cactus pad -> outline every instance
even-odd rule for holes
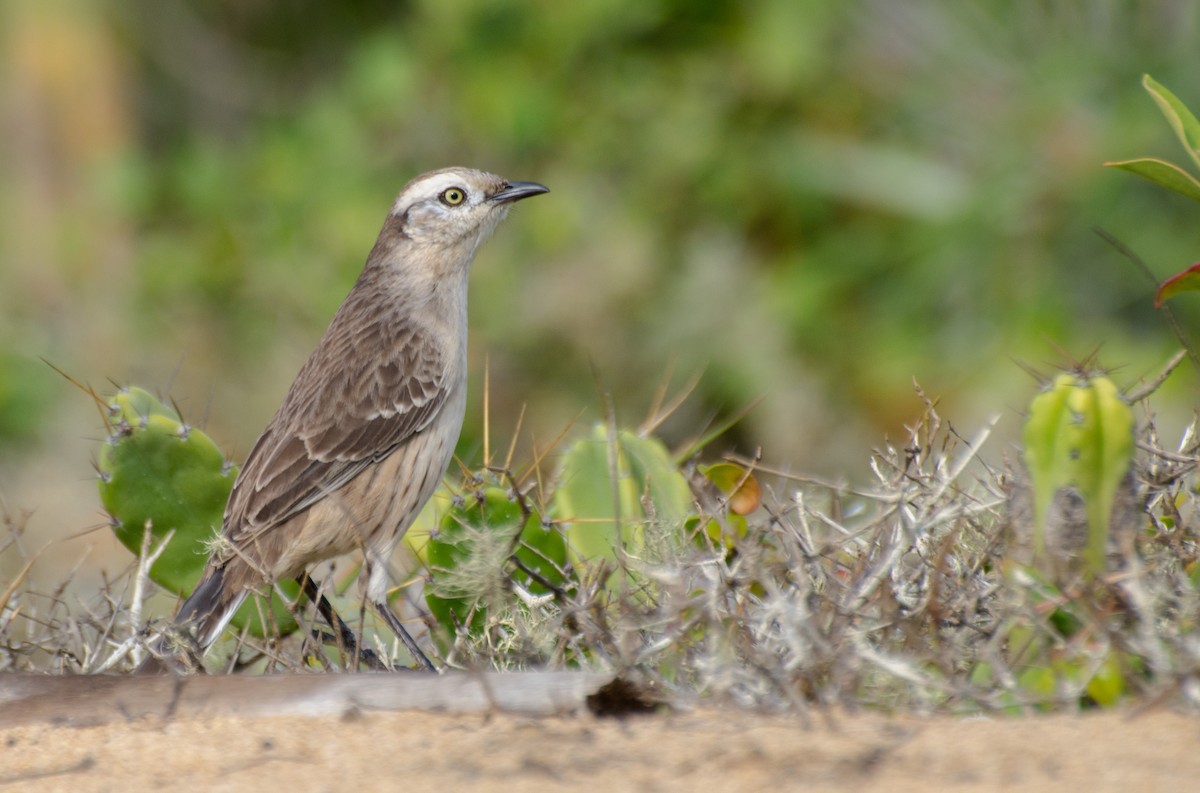
[[[169,544],[150,569],[151,580],[180,597],[191,592],[206,565],[209,543],[221,528],[224,509],[238,471],[206,434],[182,421],[178,413],[141,388],[127,388],[115,394],[107,404],[111,433],[98,455],[99,493],[117,539],[135,555],[140,554],[145,530],[150,529],[155,547],[171,534]],[[297,625],[278,595],[273,597],[273,615],[268,626],[262,626],[261,605],[250,598],[233,619],[233,624],[259,636],[294,631]],[[293,581],[282,584],[292,598],[298,590]]]

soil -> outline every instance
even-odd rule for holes
[[[314,791],[438,790],[753,791],[944,791],[1171,791],[1194,790],[1200,777],[1200,721],[1165,710],[1015,718],[887,717],[874,714],[810,714],[807,720],[712,709],[604,718],[583,711],[565,715],[517,715],[492,712],[456,714],[409,711],[370,712],[352,708],[338,714],[253,716],[145,715],[86,726],[61,726],[40,719],[0,728],[0,790],[75,791],[195,790]]]

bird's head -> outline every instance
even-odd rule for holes
[[[424,174],[410,181],[401,192],[393,205],[389,219],[403,235],[416,244],[433,248],[459,248],[469,257],[487,239],[515,201],[549,191],[545,186],[534,182],[509,181],[490,173],[466,168],[448,168]]]

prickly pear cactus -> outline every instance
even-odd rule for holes
[[[151,530],[153,548],[171,534],[167,547],[150,569],[150,577],[160,586],[182,597],[192,591],[207,561],[207,545],[221,526],[224,509],[238,471],[207,435],[181,421],[179,415],[142,388],[126,388],[107,401],[110,435],[100,451],[98,463],[100,499],[112,520],[112,528],[119,541],[135,555],[141,553],[145,529]],[[260,615],[265,612],[255,598],[250,598],[234,618],[233,624],[260,636],[293,631],[297,626],[283,603],[275,595],[271,623],[264,629]],[[297,592],[294,582],[284,588],[292,598]]]
[[[486,486],[452,506],[443,517],[424,549],[424,559],[431,571],[432,579],[425,592],[426,602],[432,614],[451,636],[461,627],[473,632],[484,629],[489,611],[517,606],[518,600],[513,590],[515,584],[533,595],[548,594],[549,588],[510,562],[513,555],[546,582],[558,587],[565,584],[566,549],[564,539],[556,527],[544,525],[535,510],[526,516],[519,502],[500,486]]]
[[[598,560],[616,561],[619,548],[638,558],[644,556],[645,530],[650,523],[681,529],[692,510],[692,491],[662,442],[652,437],[642,437],[629,430],[619,430],[611,440],[605,425],[597,425],[589,436],[578,441],[564,455],[553,502],[555,518],[567,522],[568,552],[573,563],[584,568]],[[623,575],[613,574],[606,582],[611,590],[623,587]]]
[[[1048,518],[1053,503],[1067,492],[1072,500],[1081,500],[1087,528],[1083,552],[1085,572],[1092,578],[1103,573],[1114,505],[1130,470],[1134,448],[1134,415],[1113,382],[1105,376],[1065,373],[1056,377],[1050,388],[1038,395],[1032,402],[1024,429],[1024,460],[1033,488],[1033,540],[1035,564],[1042,566],[1046,563]]]

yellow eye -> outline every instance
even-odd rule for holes
[[[462,188],[452,187],[445,190],[440,194],[439,198],[442,203],[448,206],[456,206],[462,204],[467,196],[465,192]]]

